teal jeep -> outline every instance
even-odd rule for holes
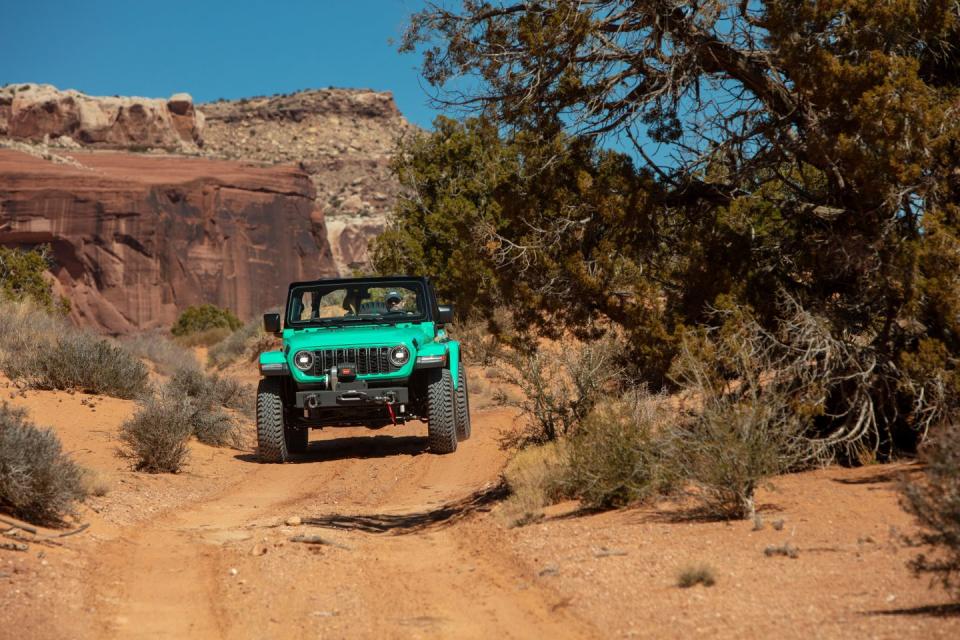
[[[309,429],[360,425],[375,429],[416,419],[427,422],[429,449],[438,455],[454,452],[459,441],[468,439],[471,431],[467,382],[458,342],[449,338],[444,327],[452,321],[452,307],[438,304],[434,288],[426,277],[386,277],[322,280],[290,284],[282,325],[280,314],[264,315],[265,331],[282,336],[282,350],[262,353],[258,362],[262,377],[257,392],[257,424],[259,459],[265,462],[284,462],[307,448]]]

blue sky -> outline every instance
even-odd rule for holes
[[[163,97],[185,90],[199,102],[333,86],[392,91],[403,114],[413,122],[426,128],[437,113],[430,108],[417,73],[418,56],[398,54],[390,39],[398,40],[407,17],[421,7],[422,0],[316,0],[261,2],[246,0],[169,0],[159,3],[136,0],[0,0],[0,84],[38,81],[95,95],[133,95]]]

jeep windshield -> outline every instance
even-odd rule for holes
[[[379,280],[375,282],[357,282],[316,283],[297,286],[291,290],[287,308],[287,322],[288,326],[333,325],[368,322],[385,322],[392,323],[421,321],[426,319],[427,299],[423,286],[420,282],[402,281],[393,282]]]

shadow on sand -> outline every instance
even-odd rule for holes
[[[506,497],[510,491],[503,482],[480,490],[464,498],[427,511],[404,514],[361,514],[353,515],[333,514],[303,519],[303,524],[333,529],[361,531],[371,533],[384,533],[403,534],[410,533],[430,527],[449,525],[475,512],[488,511],[491,504]]]
[[[428,437],[376,435],[377,436],[359,436],[339,438],[311,442],[306,452],[292,456],[288,463],[295,464],[312,463],[337,460],[383,458],[398,455],[416,456],[428,451]],[[234,456],[240,461],[259,463],[256,453],[244,453]]]

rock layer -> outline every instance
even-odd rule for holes
[[[279,163],[290,162],[300,163],[316,184],[319,205],[326,215],[330,243],[340,272],[347,273],[368,263],[367,246],[368,240],[382,232],[400,191],[399,183],[388,169],[399,138],[417,131],[401,115],[390,93],[359,89],[325,89],[204,104],[199,106],[206,116],[205,152],[227,157]]]
[[[130,97],[93,97],[73,90],[61,91],[50,85],[19,84],[0,87],[0,136],[35,142],[55,140],[61,137],[85,146],[112,148],[146,147],[196,152],[203,142],[204,117],[194,107],[191,96],[184,93],[174,95],[170,100]]]
[[[281,304],[290,281],[333,275],[336,271],[322,213],[315,208],[315,188],[305,173],[293,167],[256,167],[220,160],[103,152],[71,152],[78,165],[57,164],[17,151],[0,149],[0,244],[9,245],[51,244],[55,263],[53,273],[72,304],[75,322],[114,333],[170,326],[179,312],[189,305],[210,302],[233,309],[246,319],[269,307]]]

